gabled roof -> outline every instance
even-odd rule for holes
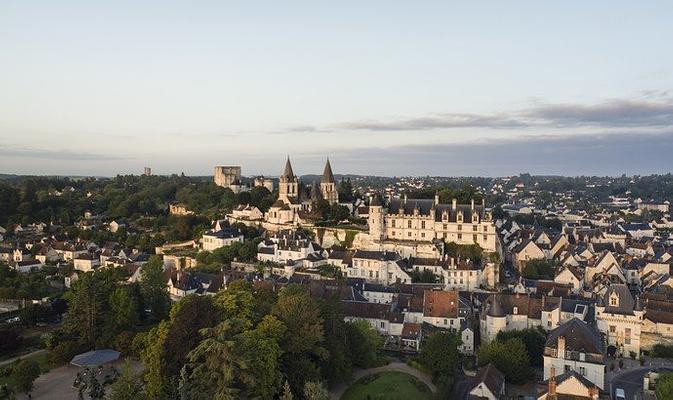
[[[586,323],[576,318],[572,319],[551,331],[546,342],[545,347],[557,349],[558,345],[558,338],[561,337],[565,338],[565,347],[566,351],[570,351],[593,354],[603,354],[604,347],[601,335]]]
[[[504,374],[491,364],[481,368],[477,373],[473,379],[470,387],[470,391],[472,390],[480,384],[484,384],[494,396],[499,396],[505,383],[505,379]]]

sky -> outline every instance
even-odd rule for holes
[[[336,174],[475,176],[502,176],[520,173],[570,175],[606,175],[667,173],[673,171],[673,1],[479,1],[166,1],[4,1],[0,2],[0,173],[108,176],[140,172],[147,165],[157,174],[211,175],[215,165],[241,165],[244,175],[279,175],[289,154],[296,174],[319,174],[328,156]]]

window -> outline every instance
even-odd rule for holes
[[[473,225],[473,231],[477,232],[478,230],[478,226],[477,225]]]
[[[586,371],[585,367],[580,367],[580,373],[582,376],[586,376]]]
[[[571,366],[569,365],[565,365],[564,368],[564,372],[568,372],[571,371]]]
[[[473,242],[477,242],[478,238],[476,237],[479,235],[473,235]]]
[[[380,322],[380,327],[383,328],[385,327],[385,323],[384,322]]]
[[[421,229],[425,229],[426,225],[425,221],[421,221]]]
[[[408,232],[408,237],[411,237],[412,235],[412,233],[410,232]]]
[[[425,233],[423,231],[421,234],[422,239],[423,238],[425,237]]]
[[[443,230],[447,230],[447,224],[443,224]]]
[[[462,231],[462,225],[460,224],[458,224],[457,229],[458,231]]]
[[[408,222],[408,228],[411,229],[412,227],[412,222],[410,219]]]
[[[611,333],[615,333],[616,331],[616,326],[614,326],[610,325],[609,328],[609,332]]]
[[[482,228],[484,228],[483,231],[486,232],[488,231],[488,226],[486,225]]]
[[[454,319],[450,320],[450,324],[453,325],[454,325],[454,320],[452,320]]]
[[[444,325],[447,325],[447,319],[444,319],[443,322]]]
[[[457,235],[459,240],[463,239],[462,238],[462,234],[459,234]]]

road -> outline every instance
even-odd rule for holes
[[[45,349],[40,349],[26,354],[8,359],[0,362],[0,367],[10,364],[19,359],[25,359],[30,357],[39,355],[48,351]]]
[[[610,396],[614,399],[616,388],[624,388],[626,400],[642,400],[643,379],[646,374],[651,371],[658,371],[662,370],[673,371],[673,367],[663,367],[647,366],[629,370],[613,377],[610,387]]]

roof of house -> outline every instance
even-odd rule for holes
[[[505,383],[505,379],[504,374],[491,364],[489,364],[479,369],[477,373],[472,380],[472,383],[470,387],[470,391],[480,384],[484,384],[494,396],[499,396]]]
[[[576,318],[572,319],[556,328],[549,333],[545,346],[553,349],[557,349],[559,337],[565,337],[565,347],[566,351],[574,351],[584,353],[599,354],[603,354],[604,350],[603,342],[599,333],[586,323]]]
[[[458,293],[454,291],[446,291],[426,290],[424,293],[424,298],[423,315],[426,317],[451,318],[458,318]]]

